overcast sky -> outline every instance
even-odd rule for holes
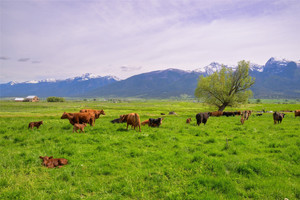
[[[177,68],[187,70],[192,70],[206,66],[215,61],[224,64],[233,65],[242,59],[263,65],[271,57],[281,57],[291,60],[300,60],[300,0],[171,0],[28,0],[0,0],[0,64],[1,68],[0,82],[38,80],[49,78],[63,79],[89,73],[100,75],[113,75],[123,79],[139,73],[170,68]]]

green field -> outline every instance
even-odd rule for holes
[[[94,101],[53,103],[41,102],[35,103],[0,101],[0,199],[217,199],[280,199],[300,199],[300,117],[295,118],[293,113],[288,113],[281,124],[274,125],[271,113],[265,113],[260,117],[253,115],[241,126],[240,117],[210,117],[206,125],[196,126],[195,115],[200,112],[214,111],[214,108],[200,103],[158,100],[115,103]],[[99,118],[94,127],[87,126],[84,133],[72,133],[73,127],[66,119],[60,119],[63,112],[77,112],[82,108],[104,109],[106,115]],[[142,131],[126,130],[126,124],[110,124],[111,120],[119,117],[119,115],[134,112],[138,113],[142,121],[151,118],[161,117],[160,113],[167,113],[174,110],[178,115],[174,116],[165,115],[161,128],[142,127]],[[300,108],[300,104],[263,104],[250,104],[236,108],[228,108],[224,111],[247,110],[259,111],[263,109],[267,111],[295,110]],[[42,166],[39,156],[47,156],[69,159],[69,164],[61,168],[49,169]],[[28,130],[28,122],[44,120],[40,129]],[[193,118],[191,124],[186,124],[185,120],[189,117]]]

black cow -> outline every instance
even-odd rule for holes
[[[114,123],[125,123],[126,121],[121,122],[120,118],[116,118],[118,119],[115,119],[109,122]]]
[[[201,123],[205,123],[203,124],[205,125],[209,117],[210,115],[211,117],[211,113],[209,112],[207,113],[198,113],[196,116],[197,123],[198,127]]]
[[[285,115],[285,114],[277,112],[276,112],[272,114],[274,115],[273,116],[274,124],[276,124],[276,122],[279,123],[281,123]]]
[[[162,123],[162,118],[152,119],[154,118],[149,118],[149,126],[154,127],[159,127]]]
[[[228,116],[226,117],[231,116],[235,116],[235,113],[233,112],[223,112],[223,116]]]

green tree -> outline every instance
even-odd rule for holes
[[[61,97],[57,97],[53,96],[52,97],[48,97],[47,100],[47,102],[64,102],[65,100],[65,99]]]
[[[204,102],[213,105],[217,107],[219,111],[223,111],[227,106],[234,106],[238,104],[243,104],[247,103],[249,97],[252,96],[252,91],[248,89],[255,83],[255,79],[249,76],[249,62],[243,61],[238,62],[238,66],[235,71],[230,68],[227,68],[223,66],[221,70],[216,72],[211,75],[206,77],[202,76],[199,77],[198,83],[197,87],[195,91],[195,96],[200,99]]]

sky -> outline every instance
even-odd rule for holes
[[[300,59],[300,0],[149,0],[0,0],[0,84],[12,81],[22,82],[32,80],[41,80],[49,78],[62,79],[79,76],[85,73],[91,73],[102,76],[111,75],[124,79],[133,75],[151,71],[172,68],[187,70],[192,70],[207,66],[212,62],[217,62],[228,65],[236,65],[238,61],[244,60],[263,65],[272,57],[279,57],[295,61]]]

